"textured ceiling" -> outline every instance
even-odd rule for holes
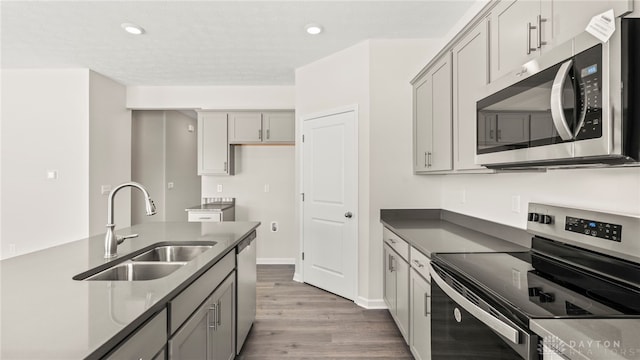
[[[128,85],[290,85],[294,83],[294,69],[367,39],[386,38],[438,38],[444,36],[471,6],[475,2],[458,0],[390,1],[5,1],[0,2],[1,30],[1,68],[88,68]],[[132,36],[122,31],[120,24],[126,22],[138,24],[147,31],[143,36]],[[316,36],[309,35],[303,30],[307,23],[321,23],[326,32]]]

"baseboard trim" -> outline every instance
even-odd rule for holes
[[[386,304],[383,299],[369,299],[359,296],[358,297],[355,301],[356,305],[360,306],[366,309],[386,309],[388,308]]]
[[[257,258],[255,262],[259,265],[295,265],[295,258]]]
[[[297,272],[295,272],[293,277],[293,281],[295,281],[299,283],[303,283],[303,280],[301,274]]]

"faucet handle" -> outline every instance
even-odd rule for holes
[[[116,237],[117,241],[117,244],[121,244],[125,240],[130,238],[134,238],[140,236],[137,234],[128,234],[130,235],[118,236]]]

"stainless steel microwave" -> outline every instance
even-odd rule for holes
[[[586,32],[554,48],[495,82],[488,85],[486,89],[488,95],[477,102],[477,124],[476,162],[490,168],[510,168],[568,166],[593,166],[597,164],[636,164],[640,158],[640,56],[640,19],[622,19],[617,22],[620,27],[607,42],[602,42]]]

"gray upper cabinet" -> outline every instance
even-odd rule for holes
[[[542,49],[544,42],[548,39],[544,30],[550,25],[547,18],[543,18],[541,12],[541,2],[530,0],[507,0],[499,2],[491,11],[490,20],[491,32],[491,82],[499,78],[537,56]],[[539,32],[538,23],[542,24],[543,32]]]
[[[454,140],[454,170],[486,170],[483,166],[475,164],[476,144],[477,140],[476,133],[476,103],[489,79],[489,55],[487,31],[487,22],[483,20],[453,47],[452,51],[453,57],[453,87],[454,91],[453,106]]]
[[[414,172],[419,173],[438,172],[452,170],[452,78],[451,55],[448,51],[413,82],[414,152]]]
[[[272,111],[268,112],[235,112],[229,113],[229,122],[228,135],[230,144],[260,144],[264,143],[283,144],[293,144],[295,139],[295,120],[294,113],[290,111]]]
[[[528,61],[584,31],[592,17],[613,8],[616,17],[629,12],[633,9],[633,2],[629,0],[618,0],[600,1],[586,0],[580,1],[560,0],[502,0],[490,11],[491,55],[491,81],[498,79],[512,71],[516,71]]]
[[[263,141],[270,143],[294,143],[295,139],[295,117],[293,112],[270,112],[266,113],[263,113]]]
[[[228,145],[227,132],[227,113],[221,112],[216,112],[202,111],[198,113],[198,139],[197,143],[198,159],[198,175],[234,175],[234,169],[233,152]]]
[[[230,144],[253,143],[260,143],[262,140],[262,114],[258,112],[237,112],[237,113],[228,113],[228,130],[229,142]]]

